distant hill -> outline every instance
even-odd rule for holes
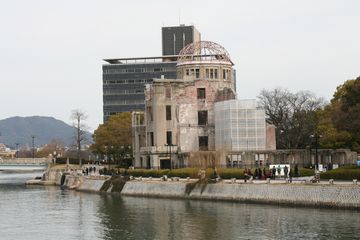
[[[74,128],[71,126],[60,120],[58,120],[52,117],[33,116],[31,117],[13,117],[2,120],[0,120],[0,143],[4,143],[10,147],[15,148],[17,142],[19,143],[19,147],[27,146],[32,147],[32,135],[36,136],[35,137],[35,146],[40,146],[49,143],[53,139],[58,139],[62,141],[65,146],[71,146],[74,142],[73,138],[74,132]],[[87,133],[88,140],[91,140],[91,133]]]

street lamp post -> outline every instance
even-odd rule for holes
[[[317,133],[314,134],[309,136],[315,140],[315,169],[318,170],[318,151],[319,143],[319,139],[320,137],[321,139],[322,135],[320,135]]]

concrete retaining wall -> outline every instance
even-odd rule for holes
[[[201,187],[197,187],[190,193],[189,198],[198,199],[225,200],[237,201],[278,203],[298,205],[324,206],[333,207],[360,208],[360,187],[356,186],[326,186],[306,185],[272,184],[208,184],[202,192]]]
[[[189,199],[220,200],[242,202],[252,202],[282,204],[329,207],[348,208],[353,208],[360,209],[360,185],[344,185],[290,184],[272,184],[258,183],[250,184],[238,183],[232,184],[223,182],[214,184],[200,184],[188,181],[180,181],[176,182],[170,181],[165,182],[158,180],[132,180],[126,182],[121,191],[122,195],[157,197],[167,197]],[[81,191],[99,192],[105,183],[110,177],[99,176],[95,177],[89,177],[79,176],[75,175],[67,175],[65,179],[64,186]],[[51,171],[47,173],[47,180],[53,181],[60,186],[62,173],[61,171]],[[112,183],[108,183],[107,188],[110,192]]]
[[[106,180],[107,179],[92,179],[83,177],[83,179],[82,184],[75,190],[84,191],[94,191],[92,192],[100,191]]]
[[[124,186],[121,192],[121,194],[128,195],[147,196],[164,197],[185,197],[186,183],[176,182],[163,182],[155,181],[157,182],[145,181],[128,181]]]
[[[232,184],[222,183],[202,185],[197,185],[191,189],[190,194],[186,193],[186,185],[190,183],[179,182],[175,183],[169,182],[148,182],[128,181],[125,185],[121,193],[125,195],[163,197],[169,197],[193,199],[219,200],[243,202],[257,202],[282,204],[329,207],[352,208],[356,208],[360,209],[360,186],[350,186],[334,185],[328,186],[288,184]]]

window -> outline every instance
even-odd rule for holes
[[[195,76],[196,78],[200,78],[200,70],[199,69],[195,69]]]
[[[166,142],[168,145],[172,145],[172,132],[171,131],[167,131],[166,134]]]
[[[197,99],[205,99],[206,97],[206,93],[205,88],[197,88]]]
[[[186,69],[186,75],[189,76],[190,74],[189,73],[189,69]]]
[[[166,98],[171,98],[171,90],[170,86],[167,86],[165,90],[165,94]]]
[[[217,79],[218,77],[218,69],[214,69],[214,78]]]
[[[224,69],[223,70],[223,78],[224,80],[228,80],[229,78],[229,76],[230,70]]]
[[[149,121],[153,121],[153,116],[152,107],[147,107],[147,109],[148,115],[147,113],[148,119]]]
[[[208,136],[199,136],[199,150],[202,151],[207,151],[208,149]]]
[[[166,107],[166,120],[171,120],[171,107],[172,106],[168,105]]]
[[[208,112],[206,111],[198,111],[198,125],[207,125],[208,119]]]
[[[214,77],[214,69],[210,69],[210,79],[213,79]]]
[[[149,138],[149,140],[150,146],[154,146],[154,136],[153,132],[150,132],[149,135],[150,140]]]
[[[209,69],[207,69],[205,70],[206,76],[206,78],[210,78],[209,71]]]

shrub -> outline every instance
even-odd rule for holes
[[[218,173],[222,179],[229,179],[233,178],[242,179],[244,178],[244,173],[243,175],[244,169],[236,168],[223,168],[218,170]]]
[[[135,177],[141,177],[139,176],[146,177],[161,177],[168,174],[169,170],[166,169],[162,170],[144,169],[135,169],[133,170],[129,170],[127,171],[129,175],[131,175]]]
[[[315,171],[314,169],[306,168],[299,168],[299,171],[300,177],[309,176],[313,176],[315,175]],[[294,171],[293,169],[292,171]]]
[[[168,172],[167,176],[170,177],[175,177],[186,178],[188,177],[193,178],[197,178],[198,174],[198,169],[192,168],[182,168],[180,169],[174,169]]]
[[[346,167],[344,168],[340,168],[336,169],[321,173],[320,177],[324,179],[330,179],[347,180],[351,180],[356,179],[360,180],[360,168],[350,168]]]

